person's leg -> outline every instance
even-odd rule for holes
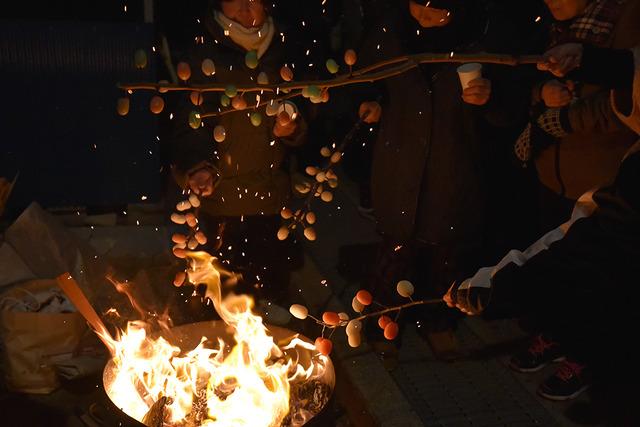
[[[572,399],[578,396],[591,385],[593,378],[592,366],[601,356],[601,344],[597,337],[602,337],[602,332],[598,323],[590,313],[574,314],[569,311],[562,316],[558,316],[555,320],[555,324],[547,327],[562,345],[563,353],[566,357],[555,372],[541,383],[538,389],[538,393],[547,399],[559,401]]]
[[[288,293],[291,271],[301,263],[299,259],[301,255],[294,250],[294,242],[292,238],[281,241],[277,239],[277,233],[281,220],[279,216],[254,216],[243,219],[247,225],[248,237],[244,247],[246,251],[245,255],[248,260],[247,269],[255,281],[258,296],[271,302],[288,306],[289,302]]]
[[[464,274],[457,272],[460,265],[458,258],[451,246],[437,245],[421,245],[416,251],[416,256],[412,266],[411,277],[416,287],[415,299],[438,299],[444,295],[453,281],[461,278]],[[418,307],[407,316],[416,326],[418,334],[427,341],[436,357],[443,360],[453,360],[460,357],[459,344],[454,332],[458,320],[464,315],[457,310],[453,310],[441,304]]]
[[[375,262],[369,276],[366,288],[373,296],[374,300],[383,305],[388,307],[398,305],[404,303],[403,299],[396,291],[396,285],[398,281],[405,279],[409,279],[408,273],[410,269],[409,266],[413,259],[414,255],[413,249],[408,245],[399,245],[395,242],[387,239],[384,239],[379,246]],[[370,340],[383,340],[382,335],[382,331],[378,326],[376,322],[368,322],[365,326],[365,333]]]

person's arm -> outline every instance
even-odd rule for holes
[[[633,82],[634,66],[634,59],[631,50],[625,49],[615,49],[601,48],[585,45],[583,48],[582,58],[579,67],[567,75],[570,78],[614,89],[623,89],[630,88]]]
[[[180,188],[193,191],[204,196],[211,195],[219,179],[219,172],[213,161],[212,137],[207,127],[200,127],[194,130],[188,123],[191,108],[179,108],[172,121],[173,128],[168,142],[168,152],[172,175]]]
[[[562,239],[570,228],[577,220],[590,216],[594,211],[596,206],[592,197],[594,192],[588,192],[581,196],[574,206],[571,219],[543,236],[524,251],[512,250],[494,266],[481,268],[474,276],[459,283],[454,283],[443,298],[450,307],[456,307],[465,313],[473,315],[482,313],[492,302],[494,291],[494,280],[496,276],[504,277],[511,274],[545,251],[549,250],[552,245]],[[500,305],[495,303],[494,307]]]
[[[548,71],[557,76],[570,78],[610,88],[628,88],[632,85],[634,73],[634,57],[631,50],[625,49],[600,48],[576,43],[566,43],[553,48],[543,54],[545,59],[537,64],[539,69]]]
[[[617,116],[628,126],[636,132],[640,134],[640,45],[631,50],[634,61],[634,69],[631,87],[620,89],[614,89],[611,94],[611,101],[613,109]]]
[[[194,114],[210,109],[219,102],[215,94],[205,94],[204,103],[199,107],[193,105],[188,94],[180,92],[174,100],[173,116],[169,123],[168,136],[165,140],[167,158],[171,168],[172,175],[180,188],[193,191],[203,196],[211,195],[218,182],[220,175],[214,159],[215,144],[213,144],[213,129],[217,123],[217,118],[199,118]],[[200,83],[195,76],[193,78],[196,83]],[[205,126],[197,126],[198,121]]]
[[[608,91],[601,91],[590,96],[578,99],[566,108],[567,119],[571,130],[578,133],[602,133],[622,130],[626,128],[618,118],[610,101],[610,95]]]
[[[625,125],[621,122],[614,110],[608,92],[602,91],[587,97],[580,98],[561,108],[548,108],[538,115],[535,121],[537,127],[554,138],[559,139],[573,133],[587,134],[613,132],[625,129]],[[530,128],[524,132],[531,132]]]

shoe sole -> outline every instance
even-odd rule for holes
[[[538,394],[547,399],[554,401],[563,401],[570,400],[575,398],[589,388],[589,385],[585,385],[572,394],[571,395],[563,396],[552,395],[544,392],[545,391],[538,390]]]
[[[554,363],[563,362],[566,358],[565,356],[561,356],[547,363],[531,368],[521,368],[509,363],[509,367],[513,370],[522,373],[532,373],[537,372],[541,370],[545,367],[552,363]]]

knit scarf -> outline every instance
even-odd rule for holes
[[[626,0],[592,0],[588,5],[582,14],[570,20],[563,22],[557,22],[552,25],[551,34],[551,47],[559,44],[572,42],[585,43],[601,47],[607,47],[611,41],[615,26],[622,11],[622,8]]]
[[[246,28],[238,23],[228,18],[223,14],[218,11],[214,11],[214,18],[224,31],[225,35],[229,36],[233,42],[242,47],[247,51],[256,50],[259,58],[266,52],[271,43],[275,32],[273,20],[270,16],[260,28]]]

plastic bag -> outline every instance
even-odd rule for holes
[[[33,280],[14,287],[0,296],[0,335],[3,344],[2,353],[3,374],[8,388],[13,391],[42,394],[54,391],[60,384],[55,365],[64,360],[72,358],[88,328],[84,319],[78,312],[50,312],[54,306],[61,310],[68,310],[70,306],[56,297],[58,286],[54,280]]]

